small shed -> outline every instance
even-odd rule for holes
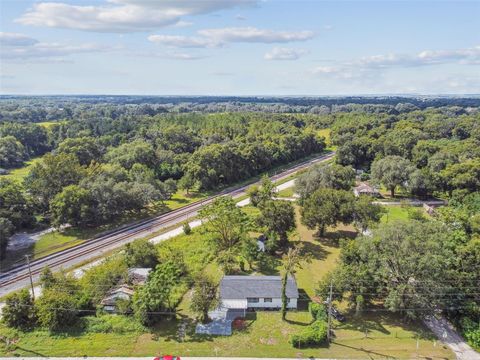
[[[150,268],[132,268],[128,269],[128,282],[134,285],[144,285],[148,277],[148,276],[152,269]]]
[[[355,195],[355,196],[366,195],[376,197],[378,197],[380,194],[377,188],[366,183],[362,183],[352,189]]]
[[[108,312],[115,313],[117,310],[117,300],[125,300],[130,301],[134,293],[134,289],[127,285],[122,285],[113,289],[109,292],[107,296],[102,299],[101,304],[104,310]]]

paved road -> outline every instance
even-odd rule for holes
[[[220,194],[198,202],[194,203],[160,216],[136,224],[123,227],[115,231],[101,237],[92,239],[80,245],[48,256],[31,262],[31,267],[34,281],[38,280],[39,274],[45,266],[49,266],[52,270],[67,269],[90,261],[103,255],[136,239],[142,238],[169,227],[185,222],[188,218],[195,217],[200,209],[212,201],[215,197],[227,195],[237,198],[243,196],[250,185],[222,192]],[[0,275],[0,297],[29,285],[28,273],[28,269],[26,265],[22,266]],[[297,165],[272,177],[272,181],[279,181],[297,172],[314,164],[331,159],[334,155],[333,152],[307,161]]]
[[[41,359],[64,360],[87,360],[85,359],[94,360],[151,360],[154,358],[154,354],[150,357],[44,357]],[[298,360],[303,358],[258,358],[236,357],[185,357],[180,355],[182,360]],[[29,360],[38,360],[38,357],[15,357],[16,360],[20,359]],[[317,358],[312,358],[310,357],[305,360],[327,360],[329,359]]]
[[[424,320],[425,325],[443,342],[450,347],[455,354],[457,359],[462,360],[480,360],[480,354],[473,350],[465,341],[456,331],[452,325],[446,319],[442,317],[438,318],[434,316],[427,316]]]
[[[406,204],[414,206],[423,206],[423,204],[426,204],[432,206],[440,206],[445,205],[448,203],[446,201],[440,200],[423,201],[414,199],[405,199],[401,201],[381,201],[383,200],[373,201],[372,203],[385,206],[396,206]]]

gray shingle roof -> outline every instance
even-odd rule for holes
[[[241,299],[258,297],[259,298],[281,298],[281,276],[224,276],[220,284],[220,297],[223,299]],[[289,277],[287,281],[286,293],[288,298],[298,298],[298,290],[295,278]]]

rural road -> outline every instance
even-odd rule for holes
[[[34,282],[39,279],[39,275],[43,268],[48,266],[53,270],[68,269],[90,261],[126,244],[136,239],[142,238],[164,229],[183,223],[188,219],[195,217],[200,209],[211,202],[215,197],[228,195],[237,198],[244,195],[251,184],[231,190],[221,192],[217,195],[145,221],[132,225],[123,227],[106,235],[89,240],[82,244],[31,262],[31,268]],[[0,297],[22,288],[29,286],[28,268],[25,264],[7,272],[0,274]],[[271,177],[272,181],[277,182],[301,170],[318,163],[329,160],[334,156],[334,151],[296,165],[282,172]]]
[[[64,360],[121,360],[151,360],[157,355],[153,355],[150,357],[44,357],[41,359]],[[261,358],[239,357],[184,357],[180,355],[181,360],[298,360],[302,358]],[[38,357],[15,357],[16,360],[22,359],[27,360],[38,360]],[[308,360],[327,360],[329,359],[317,358],[313,358],[309,357]]]
[[[452,325],[446,319],[442,317],[438,318],[434,316],[427,316],[424,320],[425,325],[443,342],[455,353],[457,359],[462,360],[480,360],[480,354],[471,348],[465,341],[456,331]]]

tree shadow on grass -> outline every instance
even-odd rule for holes
[[[414,337],[417,337],[422,340],[434,340],[437,338],[427,329],[420,320],[408,321],[400,314],[386,312],[384,308],[379,305],[369,309],[375,310],[377,308],[382,311],[374,311],[364,312],[356,316],[354,312],[352,311],[346,315],[347,321],[335,327],[336,329],[353,330],[364,332],[366,332],[366,337],[369,337],[368,332],[373,331],[377,331],[384,334],[397,336],[396,331],[389,330],[385,327],[397,327],[403,330],[413,333]]]
[[[257,265],[258,271],[266,275],[277,275],[278,273],[278,268],[281,262],[279,258],[265,254],[264,258],[261,262],[260,260]]]
[[[18,350],[32,354],[39,357],[47,357],[47,355],[40,353],[36,351],[25,348],[15,344],[14,346],[16,351],[17,350]],[[19,355],[15,355],[13,356],[17,356]]]
[[[326,231],[323,237],[318,232],[314,234],[314,239],[328,246],[339,248],[340,239],[348,238],[353,240],[357,236],[358,232],[351,230],[340,229],[336,229],[333,231]]]
[[[305,255],[309,256],[313,259],[320,260],[325,260],[330,253],[329,251],[324,248],[321,244],[315,243],[308,241],[303,241],[299,242],[303,245],[303,251]]]
[[[368,358],[373,358],[370,356],[374,355],[377,356],[381,356],[382,358],[391,359],[395,359],[395,357],[390,356],[390,355],[377,352],[370,350],[365,349],[363,348],[355,347],[343,344],[338,343],[334,341],[332,343],[338,346],[345,347],[351,349],[357,350],[365,353],[370,357]]]

